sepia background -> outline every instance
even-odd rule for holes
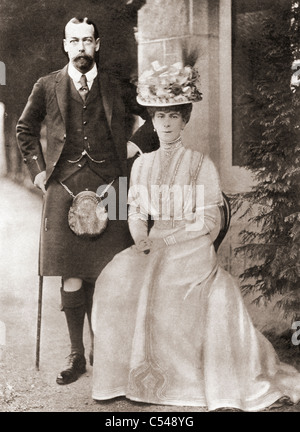
[[[219,170],[223,190],[228,196],[249,191],[256,184],[252,172],[245,167],[244,134],[246,129],[240,108],[250,102],[242,97],[252,91],[254,71],[259,67],[259,56],[251,57],[251,43],[262,30],[263,22],[275,0],[80,0],[0,0],[0,59],[6,66],[6,82],[0,88],[0,190],[1,196],[0,217],[0,322],[0,342],[2,365],[0,377],[0,411],[117,411],[170,410],[170,407],[155,407],[118,400],[109,404],[96,404],[91,400],[90,391],[92,369],[82,380],[60,389],[55,384],[55,376],[68,341],[64,320],[59,309],[59,278],[48,278],[44,284],[44,297],[40,372],[35,371],[34,366],[38,281],[37,271],[39,232],[42,197],[33,187],[17,147],[15,135],[15,126],[34,84],[38,78],[64,66],[68,61],[62,49],[63,27],[72,16],[88,16],[96,23],[101,35],[99,66],[125,81],[134,81],[139,73],[148,68],[155,59],[162,65],[180,61],[183,40],[198,48],[197,66],[200,74],[203,102],[195,105],[189,127],[185,134],[185,142],[192,148],[209,154]],[[266,304],[254,305],[255,292],[244,297],[256,327],[268,334],[284,359],[298,365],[299,349],[284,336],[290,329],[292,321],[273,305],[280,295],[276,294]],[[229,231],[219,250],[219,258],[222,266],[238,278],[250,263],[245,254],[235,255],[235,249],[241,245],[240,232],[249,225],[249,220],[234,213]],[[133,132],[141,120],[133,118],[128,120]],[[289,0],[276,0],[279,6]],[[299,406],[288,409],[299,411]]]

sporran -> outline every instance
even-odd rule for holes
[[[101,195],[99,195],[92,191],[82,191],[75,196],[67,186],[61,182],[60,183],[73,198],[72,204],[68,213],[68,223],[71,230],[78,236],[84,238],[95,238],[101,235],[106,229],[108,222],[108,214],[106,208],[101,203],[109,188],[113,183],[115,179],[104,189]]]

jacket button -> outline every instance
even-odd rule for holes
[[[87,121],[85,121],[84,120],[83,125],[86,125],[87,123]]]

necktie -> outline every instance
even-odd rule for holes
[[[87,83],[86,75],[82,75],[80,79],[81,88],[78,90],[84,102],[85,102],[86,99],[88,94],[89,90]]]

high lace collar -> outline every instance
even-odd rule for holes
[[[164,151],[165,152],[172,152],[178,149],[183,146],[181,136],[175,140],[171,142],[166,142],[162,140],[160,140],[160,149]]]

